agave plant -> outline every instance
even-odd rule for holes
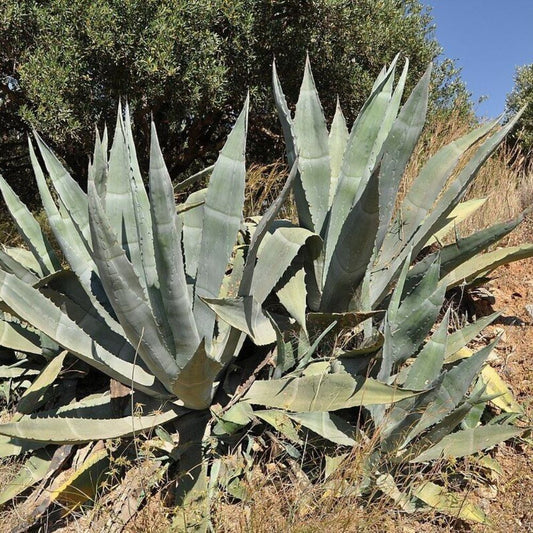
[[[304,247],[313,259],[318,253],[320,239],[308,230],[274,220],[296,176],[296,166],[276,202],[259,221],[245,224],[241,217],[244,200],[245,165],[244,161],[248,105],[247,101],[210,175],[208,188],[192,193],[183,205],[175,206],[173,188],[160,151],[154,126],[152,130],[148,196],[137,163],[128,110],[123,118],[120,107],[109,159],[107,133],[97,136],[86,195],[37,133],[35,138],[49,178],[49,184],[30,141],[30,154],[43,204],[52,231],[64,257],[65,268],[35,220],[2,178],[0,188],[31,254],[32,262],[11,257],[11,263],[3,262],[0,274],[0,297],[8,320],[23,323],[26,342],[34,331],[63,350],[52,359],[22,396],[12,421],[1,425],[0,455],[12,455],[34,451],[22,480],[16,479],[2,498],[3,502],[43,476],[50,463],[39,450],[48,445],[69,445],[128,436],[178,419],[181,447],[195,443],[197,452],[209,428],[209,408],[218,404],[236,409],[245,389],[226,385],[228,365],[244,367],[254,350],[241,350],[246,336],[257,346],[274,344],[285,319],[264,314],[261,306]],[[117,407],[113,394],[93,394],[80,398],[77,392],[51,403],[45,392],[54,387],[67,360],[73,357],[104,374],[133,393],[132,401]],[[392,402],[414,394],[361,376],[341,376],[342,386],[353,393],[349,405]],[[180,459],[184,472],[201,463],[192,451]],[[325,379],[319,387],[327,396],[339,388],[338,378]],[[32,351],[20,340],[10,346],[18,351]],[[328,410],[308,401],[300,410]],[[310,399],[313,392],[309,383],[304,394]],[[144,404],[144,411],[140,416],[134,405]],[[224,417],[219,411],[214,418],[223,424]],[[37,475],[34,457],[41,458]],[[186,493],[184,481],[178,490]]]
[[[273,73],[275,98],[286,141],[288,163],[293,165],[298,155],[298,176],[293,187],[300,225],[320,235],[325,240],[321,255],[311,264],[305,266],[308,306],[311,311],[330,312],[362,311],[377,310],[397,280],[404,261],[413,261],[423,248],[450,228],[458,217],[462,218],[479,206],[479,202],[460,203],[468,187],[482,165],[496,149],[519,118],[520,112],[501,129],[496,121],[485,124],[439,150],[424,166],[396,210],[399,186],[425,122],[431,66],[400,109],[408,66],[407,60],[398,82],[394,88],[396,58],[388,69],[384,69],[376,81],[372,92],[349,132],[341,108],[338,104],[329,133],[308,60],[294,116],[290,112],[274,67]],[[479,257],[475,256],[512,230],[523,219],[523,214],[514,221],[494,226],[441,249],[441,279],[449,287],[488,273],[503,263],[532,256],[533,246],[527,245],[506,249]],[[434,254],[409,274],[408,287],[421,277],[434,259]],[[465,152],[476,145],[475,152],[465,165],[461,166]]]
[[[439,237],[460,214],[460,199],[481,163],[492,153],[512,124],[496,132],[496,124],[484,125],[431,158],[392,218],[399,183],[425,120],[429,70],[400,110],[407,65],[393,91],[395,63],[383,71],[349,134],[339,106],[329,134],[308,62],[294,119],[290,113],[274,69],[274,91],[286,138],[291,172],[279,197],[261,218],[243,220],[247,102],[214,166],[177,186],[181,189],[209,173],[208,188],[193,192],[182,205],[175,205],[173,188],[152,126],[148,195],[137,163],[128,110],[119,113],[109,157],[107,133],[97,136],[86,195],[36,133],[35,138],[49,178],[49,184],[30,142],[30,152],[41,197],[52,230],[64,257],[60,261],[32,216],[2,179],[0,188],[32,255],[28,261],[12,256],[0,264],[0,298],[8,320],[56,344],[59,351],[24,393],[11,422],[0,425],[0,456],[32,452],[25,468],[0,499],[5,501],[44,477],[41,494],[51,462],[43,447],[83,444],[158,428],[151,445],[179,462],[177,494],[194,512],[186,513],[186,527],[207,528],[206,499],[219,484],[234,494],[238,476],[218,457],[228,443],[247,442],[249,459],[258,437],[246,431],[251,423],[271,426],[295,449],[306,432],[341,446],[353,446],[359,433],[347,413],[364,406],[382,435],[379,447],[369,460],[367,481],[355,489],[363,493],[370,482],[391,486],[391,479],[374,475],[390,476],[395,463],[433,460],[443,453],[457,457],[477,451],[524,431],[510,424],[473,427],[470,448],[455,428],[497,395],[482,379],[469,395],[470,385],[482,367],[489,348],[458,363],[456,354],[488,323],[487,319],[447,337],[446,320],[424,346],[424,342],[438,317],[447,287],[489,272],[502,262],[532,254],[532,246],[474,257],[514,228],[522,218],[495,226],[445,247],[410,267],[411,261],[431,238]],[[56,386],[67,360],[84,362],[131,392],[131,401],[117,405],[115,395],[100,390],[51,399],[45,392]],[[57,500],[65,499],[65,486],[81,491],[78,483],[105,468],[107,453],[96,445],[66,485],[47,488]],[[349,349],[327,353],[328,341],[338,328],[351,329],[354,341]],[[275,219],[292,186],[300,224]],[[464,150],[486,137],[468,164],[450,179]],[[428,489],[418,489],[413,501],[428,499]],[[10,347],[25,352],[22,344]]]

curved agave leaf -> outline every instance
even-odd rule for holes
[[[33,331],[31,331],[22,324],[10,321],[4,317],[5,318],[0,319],[0,346],[2,346],[17,351],[36,354],[42,354],[40,343],[39,335]]]
[[[410,391],[403,390],[380,383],[373,379],[341,373],[305,376],[293,378],[285,378],[267,381],[255,381],[243,399],[253,404],[299,412],[323,411],[325,412],[357,406],[393,403],[417,394]]]
[[[101,285],[96,266],[87,248],[88,244],[80,235],[73,221],[68,214],[65,208],[58,209],[51,194],[31,143],[29,143],[30,156],[39,191],[48,221],[53,231],[55,237],[66,259],[78,278],[86,293],[91,299],[94,305],[112,328],[120,327],[110,315],[107,298]]]
[[[291,189],[298,174],[298,162],[294,162],[288,177],[280,193],[276,199],[261,218],[253,234],[247,253],[245,266],[243,271],[239,288],[239,296],[250,296],[253,282],[253,278],[256,272],[256,262],[260,247],[268,232],[274,224],[274,220],[288,196]],[[274,285],[268,288],[269,283],[267,281],[266,285],[269,292],[272,290]]]
[[[30,487],[44,478],[48,470],[51,463],[51,456],[49,452],[45,450],[37,450],[30,456],[21,468],[17,475],[7,484],[0,494],[0,506],[13,499]]]
[[[87,205],[87,197],[79,185],[70,175],[52,151],[43,141],[39,135],[34,130],[34,135],[42,157],[51,180],[52,184],[58,195],[61,203],[68,212],[83,242],[88,246],[89,234],[88,216]]]
[[[460,223],[465,220],[482,207],[488,198],[475,198],[459,203],[449,215],[447,224],[429,239],[427,243],[428,246],[439,243]]]
[[[26,417],[17,422],[0,424],[0,434],[16,438],[20,438],[50,444],[79,444],[93,441],[125,437],[134,435],[170,421],[178,417],[180,413],[172,409],[161,413],[143,416],[132,416],[110,419],[92,419],[60,417],[42,417],[38,416]]]
[[[17,412],[23,414],[30,414],[43,405],[46,399],[45,394],[48,389],[56,379],[63,366],[64,360],[68,352],[64,351],[50,361],[30,387],[23,394],[17,405]]]
[[[272,232],[265,235],[257,253],[257,262],[254,269],[250,292],[258,303],[262,303],[272,291],[290,266],[300,251],[305,247],[309,253],[311,257],[315,258],[319,256],[321,245],[321,239],[315,234],[303,228],[283,226],[283,221],[275,224]]]
[[[121,360],[115,355],[102,348],[74,322],[67,317],[64,313],[38,291],[10,274],[0,272],[0,297],[16,315],[31,324],[71,353],[113,378],[126,383],[132,382],[135,387],[144,391],[148,394],[157,395],[162,392],[153,376],[131,361]]]
[[[343,419],[336,415],[326,412],[303,412],[301,413],[286,413],[289,418],[324,438],[334,443],[345,446],[351,446],[355,445],[354,435],[356,430]]]
[[[24,239],[41,269],[39,275],[47,275],[61,268],[60,263],[43,231],[23,202],[21,201],[1,175],[0,176],[0,189],[12,218],[19,232]]]
[[[458,458],[473,454],[491,447],[506,440],[519,436],[524,433],[527,429],[510,425],[506,425],[490,424],[492,425],[480,426],[473,429],[462,430],[445,437],[437,444],[410,461],[413,463],[423,462],[445,458]]]
[[[276,342],[276,333],[270,321],[263,312],[260,303],[252,296],[216,299],[203,298],[203,300],[216,314],[220,318],[236,329],[245,333],[258,345],[264,345]]]
[[[472,521],[480,523],[487,523],[487,516],[480,508],[468,501],[465,501],[463,495],[450,493],[445,490],[444,488],[429,481],[425,481],[412,490],[412,495],[438,511],[462,520]]]
[[[458,285],[462,283],[472,282],[478,277],[487,275],[501,265],[515,261],[533,257],[533,244],[524,244],[517,246],[504,248],[493,251],[471,259],[465,262],[445,276],[443,280],[450,288]]]
[[[287,311],[297,322],[307,335],[306,314],[306,308],[307,293],[305,281],[305,270],[302,268],[295,272],[283,286],[276,293],[281,303]]]

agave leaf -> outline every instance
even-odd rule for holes
[[[26,282],[26,283],[33,284],[37,282],[39,278],[31,271],[16,260],[10,255],[2,250],[0,250],[0,268],[5,271],[16,275],[20,279]],[[39,265],[37,265],[37,272],[42,272],[42,271]]]
[[[2,248],[3,253],[8,256],[26,269],[35,272],[39,272],[40,267],[38,261],[34,255],[31,251],[21,247],[12,247],[3,245]]]
[[[135,212],[136,208],[131,184],[135,180],[134,163],[130,153],[132,143],[128,141],[129,134],[123,119],[122,107],[119,102],[117,113],[117,117],[113,141],[110,152],[105,196],[101,198],[102,207],[106,214],[111,228],[115,231],[118,242],[131,262],[141,285],[145,290],[147,286],[141,254],[140,239]],[[95,196],[97,191],[95,186]]]
[[[308,365],[312,357],[320,344],[323,340],[330,332],[336,326],[336,322],[334,320],[329,326],[325,328],[312,344],[301,356],[300,361],[297,367],[297,371],[303,368],[309,369]],[[325,369],[329,368],[329,362],[325,362]]]
[[[403,70],[390,99],[375,143],[374,152],[377,150],[381,150],[384,142],[390,133],[392,127],[397,117],[401,102],[406,82],[409,65],[409,61],[406,57]],[[395,70],[396,57],[391,65],[391,69]],[[375,152],[374,157],[377,155]]]
[[[533,244],[524,244],[518,246],[502,248],[473,258],[465,262],[445,276],[443,280],[450,288],[457,285],[470,282],[476,279],[481,274],[485,275],[500,266],[511,262],[528,258],[533,256]]]
[[[183,247],[184,253],[186,274],[191,278],[196,278],[203,229],[203,217],[205,200],[207,193],[207,189],[201,189],[190,194],[183,205],[183,210],[180,216],[183,224],[182,229]],[[189,210],[185,209],[188,206],[197,204],[202,203],[199,208]]]
[[[487,517],[482,510],[467,500],[461,495],[447,492],[444,488],[429,481],[425,481],[416,487],[412,492],[413,496],[421,500],[431,507],[447,515],[464,520],[477,522],[483,524],[487,522]]]
[[[464,360],[445,374],[440,384],[428,395],[427,400],[429,403],[415,427],[411,430],[404,443],[404,445],[410,441],[417,435],[429,427],[439,422],[461,402],[476,375],[480,372],[482,366],[494,347],[497,341],[483,348],[469,358]]]
[[[318,256],[321,246],[321,240],[318,236],[303,228],[282,226],[281,222],[274,227],[272,232],[265,235],[257,254],[257,262],[254,269],[250,292],[258,303],[263,303],[304,246],[314,259]]]
[[[106,294],[131,344],[137,348],[140,356],[148,367],[168,390],[172,392],[172,382],[179,372],[179,368],[165,341],[163,334],[155,320],[138,277],[125,252],[117,241],[93,184],[89,183],[89,207],[91,232],[95,259]]]
[[[271,205],[258,223],[251,240],[246,258],[246,262],[239,289],[239,296],[247,296],[251,295],[251,289],[253,281],[253,277],[256,272],[256,262],[260,247],[263,241],[273,224],[275,218],[287,198],[295,180],[298,174],[297,161],[292,167],[288,177],[280,193],[276,199]]]
[[[31,441],[27,439],[22,439],[12,438],[0,435],[0,458],[3,458],[21,455],[25,453],[32,452],[32,453],[36,450],[42,449],[45,445],[44,443],[40,442]]]
[[[34,368],[18,367],[19,366],[9,367],[2,366],[0,369],[0,379],[10,379],[24,377],[35,376],[39,374],[39,370]]]
[[[49,468],[51,462],[50,453],[45,450],[37,450],[32,453],[15,477],[6,485],[0,494],[0,506],[13,499],[17,496],[36,483],[42,480],[46,474]]]
[[[91,311],[91,309],[87,310],[67,296],[52,289],[44,288],[40,291],[46,298],[60,308],[67,317],[76,324],[100,346],[109,352],[118,356],[123,360],[130,362],[134,361],[136,352],[135,349],[124,336],[110,329],[107,323],[103,321],[101,317],[95,317]],[[144,363],[139,359],[138,364],[146,370]]]
[[[218,298],[227,266],[230,260],[240,226],[244,201],[244,187],[246,174],[245,165],[245,153],[249,100],[247,96],[243,109],[218,158],[210,180],[203,210],[203,227],[196,282],[194,312],[200,338],[205,338],[209,346],[211,342],[215,321],[215,314],[200,298]]]
[[[97,190],[100,197],[105,197],[107,186],[108,162],[108,146],[107,127],[105,127],[102,140],[100,137],[98,128],[96,128],[95,143],[93,154],[93,159],[89,162],[88,173],[88,179],[94,182]]]
[[[404,261],[408,253],[417,255],[428,240],[430,236],[437,232],[445,225],[448,216],[462,198],[467,188],[483,164],[496,149],[516,122],[519,116],[515,116],[506,126],[486,140],[476,151],[474,155],[455,179],[451,181],[439,197],[433,209],[423,219],[422,223],[416,223],[412,237],[405,238],[401,236],[406,234],[404,221],[401,222],[400,240],[397,235],[393,238],[397,241],[396,245],[385,242],[382,249],[391,251],[387,256],[382,254],[373,278],[371,300],[373,306],[378,304],[387,294],[388,288]],[[405,240],[410,240],[414,248],[411,252],[404,245]],[[423,188],[423,197],[418,203],[425,206],[427,191]],[[441,190],[441,186],[438,187],[437,196]]]
[[[308,207],[311,216],[312,226],[303,225],[303,227],[318,234],[323,234],[325,221],[329,205],[330,177],[330,164],[328,134],[327,126],[312,74],[309,57],[306,57],[305,70],[293,121],[293,130],[298,156],[299,180],[304,191],[306,206],[297,206],[299,211]],[[301,198],[298,194],[295,198],[297,203]]]
[[[42,353],[39,340],[39,335],[34,332],[29,330],[21,324],[9,321],[5,319],[0,319],[0,346],[27,353],[40,354]]]
[[[96,266],[87,248],[88,243],[81,237],[70,216],[62,209],[58,209],[53,199],[34,151],[33,146],[29,143],[30,156],[39,191],[48,220],[57,241],[67,261],[79,279],[85,291],[101,315],[110,323],[114,322],[106,307],[107,298],[101,285]]]
[[[466,150],[490,132],[495,127],[495,122],[482,126],[440,149],[424,166],[411,186],[404,199],[399,210],[402,226],[403,242],[409,241],[427,215]],[[392,258],[399,252],[398,246],[403,246],[397,235],[388,234],[384,246],[385,260]],[[446,217],[450,218],[453,211]]]
[[[451,363],[450,357],[464,347],[480,333],[485,327],[489,325],[501,315],[501,312],[495,312],[488,316],[479,318],[475,322],[464,327],[450,334],[447,339],[446,352],[446,363]]]
[[[376,143],[390,101],[394,68],[390,68],[382,81],[366,101],[353,126],[346,146],[337,188],[332,205],[327,234],[324,269],[324,273],[329,271],[331,261],[341,239],[341,232],[352,208],[361,195],[367,188],[367,183],[373,171],[377,156],[382,147]],[[373,242],[373,234],[367,238]],[[352,226],[351,233],[358,230]],[[359,234],[365,233],[360,230]]]
[[[204,302],[215,312],[217,316],[226,322],[231,326],[249,335],[256,345],[264,345],[272,343],[276,341],[276,336],[275,331],[270,321],[263,312],[261,306],[252,295],[244,297],[215,299],[203,298]]]
[[[254,411],[254,415],[266,422],[292,442],[300,445],[302,441],[297,430],[287,412],[271,409],[269,410],[262,410]]]
[[[389,314],[388,324],[389,334],[385,333],[384,351],[382,367],[377,377],[381,380],[386,380],[390,375],[393,365],[404,361],[415,353],[426,337],[435,322],[443,302],[446,288],[444,284],[438,282],[440,267],[438,259],[430,267],[426,275],[415,289],[403,300],[396,313]],[[399,298],[401,284],[394,293]],[[394,308],[391,301],[392,310]]]
[[[277,75],[275,62],[273,62],[273,68],[272,72],[273,82],[273,88],[275,103],[278,114],[282,127],[285,141],[288,164],[292,168],[297,159],[297,149],[292,116],[287,104],[287,102]],[[300,228],[313,228],[313,223],[309,205],[307,201],[301,180],[297,179],[294,185],[294,194],[295,202],[298,207],[298,216]]]
[[[413,513],[416,509],[416,507],[412,501],[408,494],[400,491],[396,482],[391,474],[381,474],[376,479],[376,485],[379,490],[389,497],[406,512]]]
[[[425,121],[431,72],[431,64],[402,108],[390,131],[389,135],[383,145],[383,155],[381,162],[379,176],[379,209],[380,217],[379,228],[376,239],[376,248],[380,249],[390,222],[400,182],[406,167],[421,133]]]
[[[173,384],[173,391],[186,407],[193,409],[207,409],[210,405],[215,388],[214,381],[224,364],[212,358],[206,351],[205,343],[202,341],[197,349],[184,368],[180,372]]]
[[[170,410],[152,415],[140,416],[132,416],[110,419],[92,419],[60,417],[46,417],[35,415],[28,417],[23,417],[20,421],[0,424],[0,434],[12,437],[53,444],[77,444],[100,440],[120,438],[134,435],[170,421],[178,417],[180,412],[171,408]]]
[[[453,179],[439,197],[433,209],[420,226],[415,236],[415,253],[417,254],[427,241],[429,237],[441,229],[446,223],[446,219],[460,201],[466,190],[474,178],[481,167],[494,152],[504,139],[509,131],[513,128],[523,111],[518,113],[503,127],[491,136],[480,146],[455,179]]]
[[[336,109],[331,128],[328,141],[330,160],[330,174],[331,178],[330,185],[328,206],[331,207],[336,191],[343,158],[349,136],[349,132],[346,123],[346,121],[341,109],[338,97],[337,102]]]
[[[61,265],[54,252],[48,240],[39,225],[25,205],[18,197],[0,174],[0,189],[12,218],[19,232],[30,249],[34,257],[38,261],[41,271],[37,274],[45,275],[60,269]]]
[[[524,411],[523,407],[516,401],[505,382],[500,376],[496,370],[487,364],[481,372],[481,378],[486,387],[486,395],[497,396],[490,401],[504,412],[513,413],[523,413]]]
[[[307,376],[266,381],[255,381],[243,399],[253,404],[299,412],[324,411],[332,411],[355,406],[392,403],[417,394],[412,392],[395,388],[378,382],[370,378],[340,373]]]
[[[345,446],[354,446],[356,441],[352,438],[355,433],[356,429],[338,416],[327,412],[303,412],[301,413],[287,413],[292,420],[306,428],[311,430],[324,438],[334,443]]]
[[[379,186],[378,173],[374,172],[370,178],[364,192],[358,201],[349,212],[339,233],[333,253],[328,264],[327,255],[324,270],[325,279],[320,307],[321,311],[331,311],[338,312],[347,311],[358,284],[362,281],[373,254],[374,246],[379,224]],[[329,233],[325,252],[330,246]],[[333,207],[331,222],[335,215]]]
[[[66,479],[56,488],[49,494],[49,502],[59,502],[65,512],[71,512],[87,501],[95,498],[99,487],[104,480],[110,464],[110,459],[108,451],[102,441],[90,454],[81,465],[76,468],[69,469],[65,474]]]
[[[468,260],[472,258],[495,243],[508,234],[522,222],[524,217],[524,212],[514,219],[508,222],[500,223],[474,233],[468,237],[457,239],[456,242],[444,247],[438,252],[441,259],[441,278]],[[407,285],[410,287],[414,286],[425,273],[428,266],[435,258],[437,254],[430,254],[413,266],[409,273]]]
[[[465,220],[482,207],[488,199],[484,198],[479,199],[473,199],[462,202],[456,206],[452,212],[447,217],[449,222],[429,239],[426,245],[430,245],[439,243],[460,223]]]
[[[450,309],[448,309],[440,325],[430,339],[416,357],[414,362],[409,368],[408,374],[403,386],[408,389],[415,390],[424,390],[429,388],[437,379],[441,372],[445,357],[449,323]]]
[[[445,437],[437,444],[428,449],[409,462],[413,463],[437,460],[442,457],[447,458],[457,458],[467,456],[486,449],[504,441],[518,436],[525,432],[525,428],[517,427],[513,425],[501,425],[493,424],[459,431]]]
[[[87,201],[87,197],[79,185],[70,175],[49,147],[46,145],[38,134],[34,132],[38,147],[51,180],[52,184],[58,195],[61,203],[67,210],[82,240],[87,244],[89,236]]]
[[[152,142],[150,160],[150,191],[153,225],[154,245],[163,307],[164,311],[156,316],[160,324],[164,318],[169,325],[174,343],[173,349],[179,366],[184,366],[190,355],[194,353],[200,341],[192,310],[192,304],[186,282],[181,243],[181,234],[179,220],[176,213],[172,185],[159,145],[154,124],[152,122]]]
[[[215,411],[214,413],[217,419],[217,423],[212,430],[215,435],[225,435],[223,434],[231,435],[245,426],[249,424],[252,419],[254,414],[250,404],[243,402],[238,402],[225,412],[219,416]]]
[[[18,316],[27,322],[32,324],[50,338],[79,358],[117,380],[128,383],[132,382],[135,386],[149,394],[157,394],[161,392],[153,375],[149,374],[140,367],[134,365],[130,362],[122,360],[101,347],[75,323],[68,318],[63,312],[38,291],[19,280],[14,276],[0,271],[0,297],[13,311]]]
[[[22,414],[28,414],[32,413],[45,403],[45,394],[48,389],[56,379],[62,368],[64,360],[68,352],[64,351],[49,362],[33,383],[25,392],[22,396],[17,405],[17,411]]]
[[[293,276],[291,276],[285,285],[279,289],[276,293],[281,303],[292,317],[293,317],[304,331],[307,335],[306,316],[306,306],[307,292],[305,282],[305,270],[302,268],[295,272]]]

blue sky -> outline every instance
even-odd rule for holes
[[[422,0],[423,4],[431,6],[436,30],[436,37],[444,49],[444,56],[457,60],[457,65],[462,68],[462,76],[472,97],[478,115],[484,117],[496,117],[504,110],[506,94],[513,88],[513,77],[516,66],[533,63],[533,0]],[[487,96],[488,100],[478,105],[477,101],[482,96]]]

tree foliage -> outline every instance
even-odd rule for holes
[[[507,97],[506,104],[506,112],[510,116],[518,111],[523,107],[528,105],[522,116],[518,126],[514,134],[514,139],[518,141],[521,146],[524,153],[529,159],[533,158],[533,62],[532,64],[521,66],[516,69],[514,80],[514,87]]]
[[[300,68],[307,51],[311,57],[328,116],[332,116],[337,95],[350,119],[355,116],[381,67],[398,53],[411,59],[411,80],[419,78],[428,62],[436,58],[442,50],[433,35],[431,13],[417,0],[360,0],[349,2],[342,0],[127,0],[3,0],[0,21],[2,93],[1,112],[4,128],[11,127],[11,133],[2,132],[3,139],[10,137],[20,144],[31,123],[53,147],[60,147],[70,167],[83,183],[88,161],[78,154],[89,154],[94,138],[94,124],[111,123],[119,97],[128,97],[138,138],[142,138],[140,157],[146,162],[150,115],[161,125],[160,140],[173,178],[195,164],[211,162],[227,133],[226,124],[232,122],[248,88],[253,97],[250,139],[252,159],[266,159],[264,136],[279,137],[270,96],[271,64],[274,56],[291,101],[297,93],[301,77]],[[447,108],[466,93],[453,63],[445,62],[436,70],[432,102],[438,109]],[[8,77],[17,83],[16,91],[7,86]],[[6,167],[0,169],[13,182]]]

